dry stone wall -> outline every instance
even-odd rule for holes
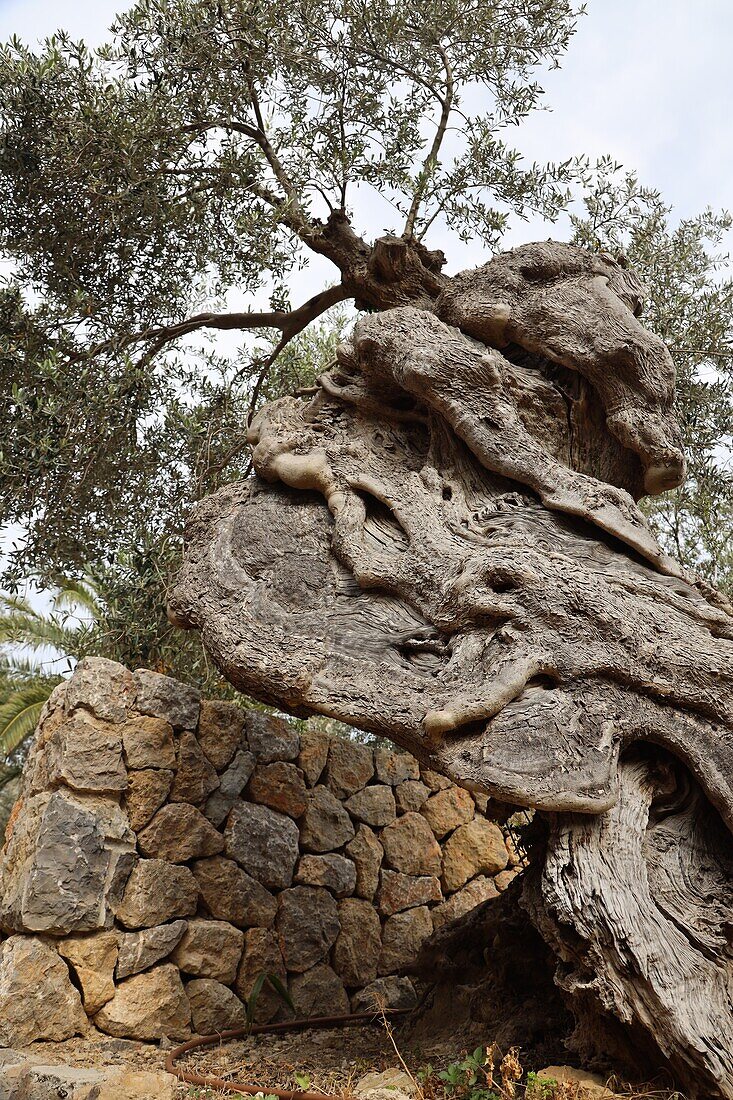
[[[89,1024],[114,1037],[150,1040],[209,1033],[245,1024],[245,1002],[263,970],[286,982],[298,1015],[329,1015],[373,1007],[375,995],[390,1006],[410,1006],[416,995],[409,978],[399,976],[432,931],[503,889],[516,872],[517,857],[499,827],[485,816],[486,803],[406,755],[299,729],[284,720],[224,702],[202,702],[194,689],[152,671],[131,671],[105,659],[85,659],[45,708],[8,828],[0,868],[0,1045],[18,1046],[37,1038],[62,1039],[84,1032]],[[257,999],[257,1019],[266,1022],[287,1009],[267,986]]]

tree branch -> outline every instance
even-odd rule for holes
[[[408,240],[413,237],[416,218],[429,180],[436,168],[440,149],[447,127],[453,102],[454,90],[454,84],[452,68],[446,52],[442,46],[438,45],[445,70],[445,92],[441,100],[442,106],[441,115],[433,142],[418,179],[416,188],[408,214],[403,236]]]

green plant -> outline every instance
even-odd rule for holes
[[[463,1059],[450,1065],[438,1073],[438,1079],[442,1082],[446,1095],[464,1098],[468,1100],[501,1100],[500,1095],[493,1090],[493,1059],[489,1050],[483,1047],[479,1047]]]
[[[259,998],[265,984],[269,985],[275,993],[291,1011],[295,1012],[294,1004],[286,987],[277,975],[263,971],[256,977],[249,995],[245,1001],[246,1025],[249,1030],[254,1026],[257,1006]]]
[[[558,1086],[558,1082],[555,1078],[540,1076],[533,1072],[528,1072],[526,1081],[525,1092],[525,1096],[526,1100],[553,1100]]]

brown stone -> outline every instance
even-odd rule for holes
[[[289,971],[303,972],[327,956],[340,931],[337,903],[327,890],[312,887],[296,886],[281,893],[278,897],[278,908],[275,924],[285,964]]]
[[[81,988],[84,1009],[87,1015],[93,1015],[114,996],[114,972],[118,956],[118,933],[114,931],[104,931],[84,936],[80,935],[64,937],[58,941],[58,953],[70,964]]]
[[[138,846],[143,855],[166,860],[173,863],[180,863],[217,854],[224,849],[224,838],[211,824],[198,809],[186,802],[164,805],[156,814],[150,823],[138,836]]]
[[[354,994],[351,1002],[352,1012],[379,1012],[385,1009],[410,1009],[415,1007],[417,1003],[417,995],[414,987],[409,978],[392,975],[379,978]]]
[[[125,796],[125,804],[131,827],[136,832],[143,829],[166,800],[170,791],[174,775],[172,771],[149,768],[129,773],[127,790]]]
[[[443,871],[442,880],[443,888],[446,893],[451,893],[459,889],[467,881],[477,875],[492,875],[504,869],[508,862],[508,854],[502,833],[498,826],[480,816],[465,825],[461,826],[448,838],[443,847]]]
[[[168,923],[145,929],[138,932],[119,934],[119,953],[116,970],[116,977],[119,981],[145,970],[167,957],[179,942],[187,927],[187,921],[179,919]]]
[[[172,725],[161,718],[140,716],[129,720],[122,729],[124,755],[128,767],[134,769],[154,768],[175,769],[176,759]]]
[[[247,711],[233,703],[218,700],[201,702],[198,731],[197,736],[202,749],[211,764],[220,772],[228,767],[240,746],[246,748],[245,724]]]
[[[319,853],[334,850],[349,842],[354,837],[354,829],[348,814],[344,807],[326,787],[320,786],[308,793],[307,806],[300,825],[300,845],[307,851]]]
[[[403,752],[399,752],[384,748],[377,748],[375,752],[375,759],[376,771],[379,782],[393,786],[408,780],[419,780],[421,775],[417,760],[410,754]]]
[[[396,806],[393,792],[391,787],[379,784],[367,787],[350,797],[345,804],[349,814],[358,821],[374,827],[385,826],[396,818]]]
[[[292,819],[265,806],[239,801],[234,806],[229,815],[224,835],[227,856],[235,860],[249,874],[267,887],[273,889],[284,889],[291,884],[295,865],[299,854],[298,841],[298,827]]]
[[[303,973],[299,973],[291,977],[289,983],[289,990],[297,1016],[329,1016],[349,1013],[349,1000],[342,981],[330,966],[324,963],[319,963]]]
[[[216,770],[205,756],[195,734],[187,731],[181,734],[178,750],[178,765],[170,796],[171,802],[186,802],[198,805],[202,804],[210,794],[219,787],[219,780]]]
[[[421,769],[421,779],[429,788],[433,792],[449,788],[452,784],[448,778],[440,773],[430,769]]]
[[[261,974],[272,975],[286,985],[287,974],[277,934],[273,929],[251,928],[244,933],[244,949],[235,984],[235,988],[242,1001],[248,1001],[253,991],[254,984]],[[258,1023],[268,1023],[283,1011],[284,1003],[281,997],[267,980],[260,990],[254,1008],[254,1020]]]
[[[472,820],[475,812],[475,806],[474,801],[469,792],[457,786],[453,786],[436,793],[422,806],[421,812],[437,839],[441,839],[454,829]]]
[[[395,801],[398,813],[418,812],[430,796],[430,790],[421,780],[407,780],[394,788]]]
[[[65,699],[66,709],[69,714],[77,708],[82,708],[101,720],[116,723],[124,722],[129,708],[132,704],[136,689],[132,674],[123,666],[106,658],[96,657],[85,657],[77,664],[73,674],[66,686]]]
[[[248,710],[246,717],[246,731],[250,749],[257,757],[259,763],[271,763],[277,761],[295,761],[300,751],[300,740],[297,730],[285,720],[254,710]]]
[[[23,1047],[37,1040],[61,1041],[86,1032],[88,1026],[79,993],[71,983],[67,966],[53,947],[34,937],[12,935],[0,945],[0,1045],[7,1047]]]
[[[189,1004],[177,968],[169,962],[129,978],[118,985],[114,997],[94,1016],[94,1024],[102,1031],[117,1038],[148,1040],[158,1040],[164,1037],[175,1039],[185,1039],[190,1033],[191,1016]]]
[[[334,853],[328,853],[321,855],[307,854],[302,856],[296,869],[295,882],[300,885],[307,885],[327,888],[339,899],[354,893],[356,882],[356,866],[350,858]]]
[[[142,714],[162,718],[176,728],[190,730],[195,730],[198,723],[200,704],[200,694],[197,689],[167,676],[145,669],[139,669],[134,672],[136,688],[135,708]]]
[[[380,839],[385,855],[385,862],[393,869],[409,875],[441,875],[441,850],[430,827],[424,817],[417,813],[407,813],[383,829]]]
[[[307,794],[303,776],[295,765],[279,761],[266,765],[257,765],[249,781],[247,796],[253,801],[267,806],[295,818],[300,818],[305,811],[307,803]]]
[[[81,792],[119,794],[127,787],[127,774],[122,758],[122,740],[119,726],[101,722],[80,712],[55,727],[47,745],[48,785],[55,786],[62,783],[74,790]]]
[[[506,889],[519,872],[515,867],[501,872],[494,877],[494,883],[498,891],[502,891]]]
[[[209,1035],[244,1027],[247,1023],[245,1006],[235,994],[219,981],[210,979],[194,979],[186,984],[185,991],[190,1005],[193,1028],[198,1035]]]
[[[465,914],[478,905],[485,901],[498,896],[498,891],[492,879],[484,876],[479,876],[468,883],[440,905],[436,906],[432,911],[433,926],[435,930]]]
[[[259,926],[266,927],[273,923],[277,908],[276,900],[263,885],[244,871],[232,860],[217,856],[212,858],[195,862],[192,868],[204,905],[213,918],[223,920],[242,928]]]
[[[308,786],[313,787],[319,780],[327,762],[330,740],[327,734],[314,730],[307,730],[300,735],[300,752],[297,759],[298,766],[303,772]]]
[[[202,919],[195,919],[188,922],[188,926],[170,958],[182,971],[191,976],[199,978],[210,978],[228,985],[233,983],[236,977],[244,945],[244,936],[242,932],[226,921]]]
[[[374,898],[379,881],[379,873],[383,856],[383,850],[373,831],[366,825],[359,825],[355,838],[345,847],[346,854],[354,861],[356,869],[356,882],[355,893],[360,897],[370,901]]]
[[[147,860],[143,859],[136,864],[127,882],[123,897],[116,916],[123,926],[133,929],[152,927],[173,919],[188,917],[196,912],[198,893],[198,884],[190,869],[155,859]]]
[[[336,737],[331,739],[329,750],[325,783],[337,798],[344,799],[365,787],[374,774],[374,754],[371,748],[343,738]]]
[[[347,987],[355,987],[362,986],[376,978],[379,958],[381,950],[381,927],[379,919],[372,905],[366,900],[355,898],[348,898],[339,903],[338,912],[340,931],[333,948],[333,967]]]
[[[384,868],[380,874],[380,883],[378,895],[378,907],[381,915],[387,917],[409,908],[441,901],[443,897],[439,879],[434,876],[413,876],[389,870]]]
[[[379,975],[392,974],[399,971],[414,961],[422,943],[434,931],[429,909],[425,906],[410,909],[392,916],[383,924],[382,945],[378,966]]]

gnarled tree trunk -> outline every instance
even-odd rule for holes
[[[185,564],[171,602],[173,620],[200,628],[205,645],[229,679],[244,691],[298,714],[324,713],[391,738],[464,785],[547,815],[550,829],[544,869],[526,888],[523,904],[559,960],[556,980],[577,1016],[576,1045],[599,1052],[624,1028],[631,1048],[670,1067],[692,1095],[733,1098],[733,1046],[728,929],[733,782],[733,615],[725,599],[691,579],[661,551],[636,504],[639,495],[678,485],[685,467],[672,410],[674,370],[665,347],[638,322],[641,287],[615,260],[549,242],[518,249],[448,283],[435,298],[364,317],[313,400],[282,399],[263,409],[250,430],[257,479],[224,489],[197,506],[190,524]]]

